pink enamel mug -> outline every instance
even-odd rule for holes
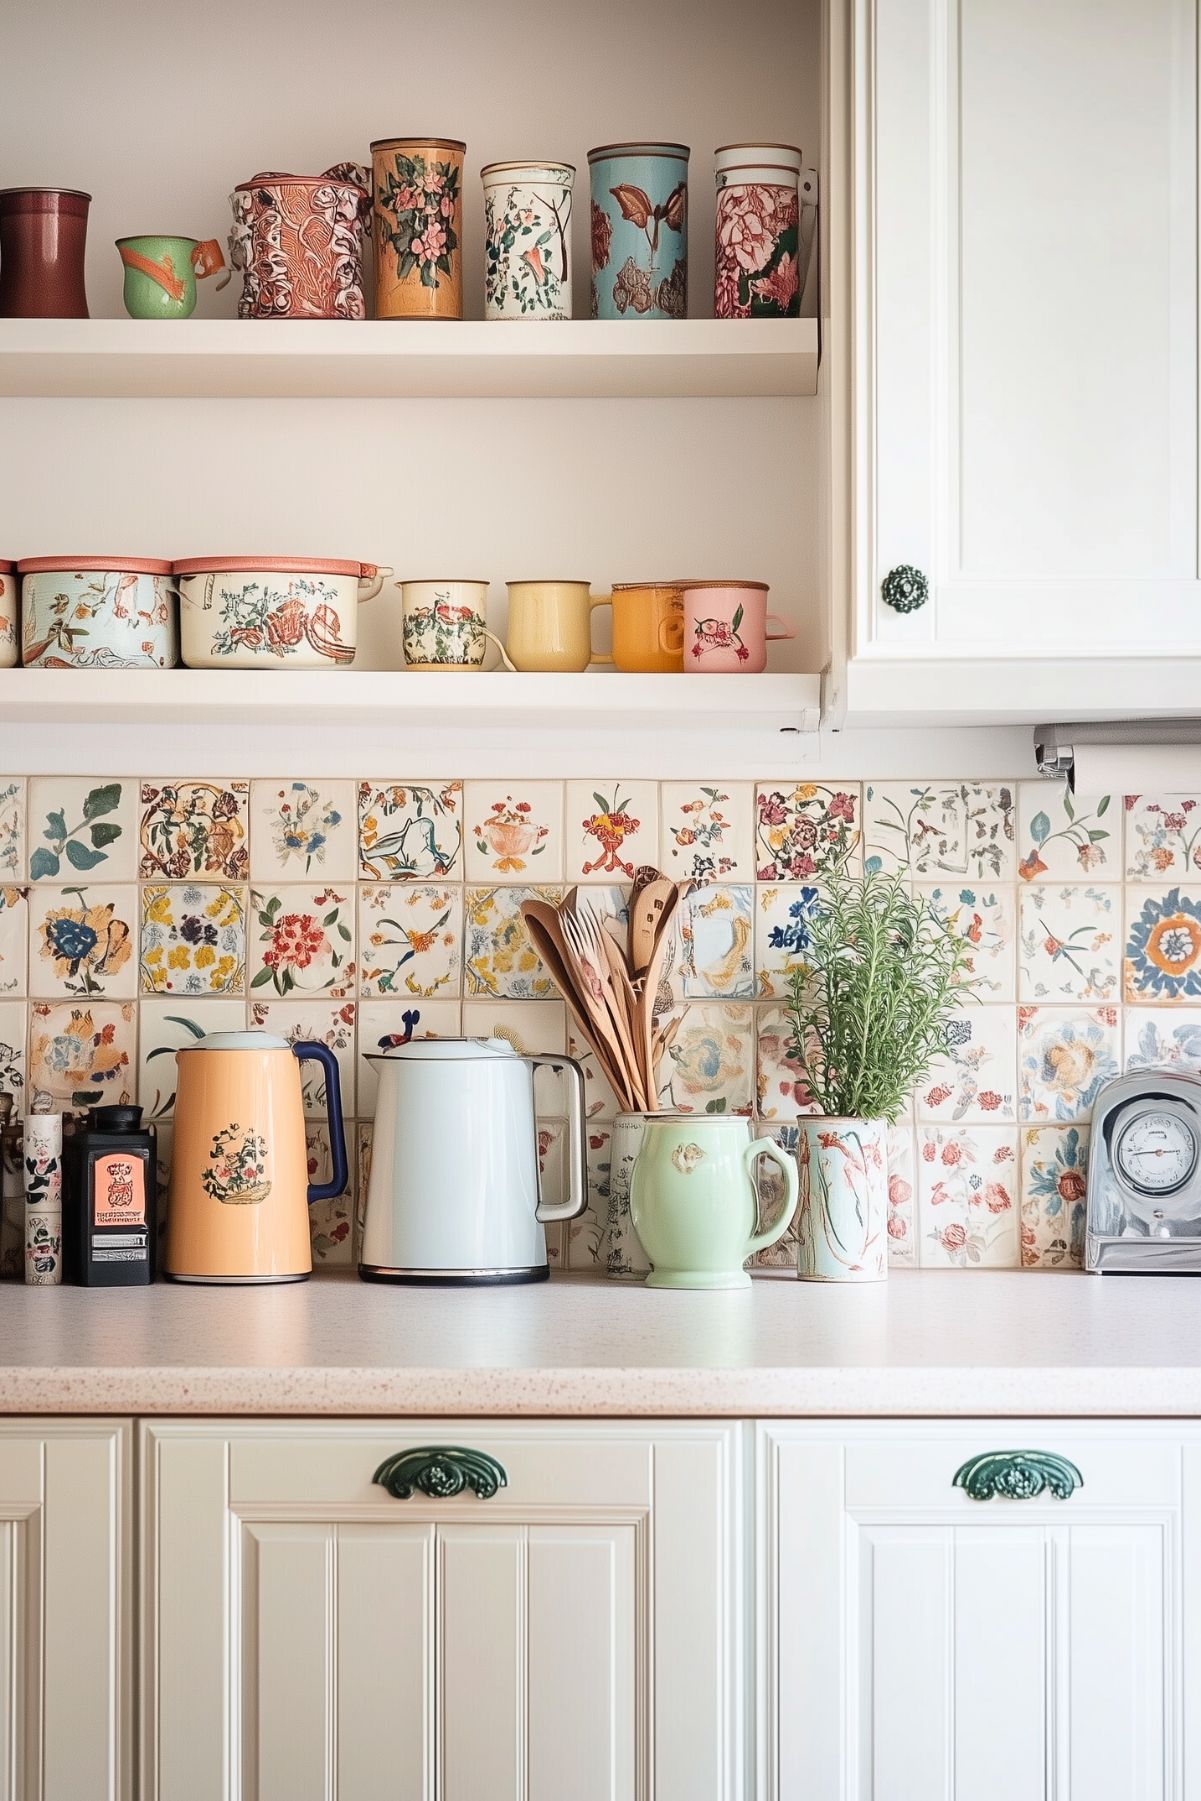
[[[748,581],[692,581],[679,584],[684,594],[684,670],[693,673],[760,673],[766,668],[768,641],[795,638],[795,629],[779,616],[767,611],[768,584]]]

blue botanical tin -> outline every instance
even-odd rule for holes
[[[687,175],[689,148],[675,144],[614,144],[590,150],[592,279],[591,310],[593,318],[684,318],[687,312]]]

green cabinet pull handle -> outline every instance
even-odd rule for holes
[[[468,1448],[427,1446],[398,1453],[385,1459],[376,1470],[372,1480],[384,1487],[395,1499],[408,1500],[416,1489],[433,1498],[453,1498],[469,1488],[482,1500],[493,1497],[501,1487],[507,1486],[507,1474],[501,1464],[488,1454]]]
[[[1084,1482],[1078,1467],[1058,1454],[1034,1450],[985,1453],[969,1459],[956,1472],[952,1482],[975,1501],[986,1501],[998,1496],[1009,1499],[1027,1499],[1036,1497],[1046,1491],[1064,1501]]]

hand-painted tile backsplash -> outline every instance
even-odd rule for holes
[[[472,780],[418,778],[228,780],[179,775],[0,778],[0,1087],[31,1103],[73,1108],[136,1097],[160,1127],[161,1161],[169,1163],[176,1049],[201,1034],[247,1024],[327,1042],[337,1055],[358,1158],[351,1189],[364,1187],[376,1091],[366,1053],[413,1034],[501,1033],[526,1050],[573,1050],[565,1009],[522,930],[518,904],[527,892],[557,900],[568,882],[588,882],[601,911],[621,920],[632,870],[647,860],[704,885],[684,909],[670,991],[683,1018],[661,1076],[664,1105],[752,1111],[792,1150],[808,1095],[791,1053],[782,999],[832,869],[902,869],[969,946],[978,995],[949,1026],[944,1050],[890,1141],[890,1249],[894,1266],[1070,1268],[1080,1255],[1089,1111],[1100,1087],[1121,1069],[1158,1064],[1201,1070],[1201,799],[1151,796],[1078,798],[1045,781],[814,783]],[[591,1208],[551,1243],[552,1257],[575,1268],[596,1261],[606,1207],[613,1096],[586,1056]],[[318,1261],[348,1262],[354,1253],[350,1193],[313,1221]],[[564,1151],[555,1090],[548,1076],[541,1148],[547,1186],[556,1185]],[[306,1069],[313,1169],[329,1159],[316,1073]],[[764,1259],[776,1267],[796,1258],[786,1241]]]

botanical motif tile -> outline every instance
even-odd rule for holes
[[[1086,1119],[1101,1088],[1118,1073],[1118,1008],[1106,1006],[1089,1009],[1024,1006],[1018,1008],[1018,1064],[1019,1118],[1025,1122],[1073,1122]]]
[[[355,887],[352,883],[318,888],[281,885],[274,889],[251,889],[247,931],[248,982],[251,992],[262,991],[263,998],[300,993],[321,993],[331,999],[343,999],[355,990]]]
[[[430,783],[394,783],[360,782],[358,794],[359,862],[361,877],[380,881],[433,880],[449,877],[459,879],[462,832],[462,784],[455,779]]]
[[[607,1125],[589,1124],[586,1142],[589,1202],[584,1212],[567,1224],[567,1265],[573,1269],[603,1270],[605,1258],[604,1243],[607,1227],[610,1192],[611,1154],[611,1132]]]
[[[27,960],[29,921],[28,895],[24,888],[13,886],[0,886],[0,995],[24,995],[27,991]]]
[[[677,1033],[659,1068],[661,1106],[683,1112],[750,1113],[755,1099],[755,1009],[748,1004],[692,1003],[685,1006]]]
[[[947,1022],[944,1028],[944,1053],[932,1061],[927,1078],[916,1086],[916,1108],[918,1120],[975,1121],[997,1123],[1016,1119],[1016,1024],[1014,1008],[969,1004]]]
[[[96,871],[98,879],[108,882],[127,882],[136,879],[138,868],[138,789],[132,780],[67,776],[33,777],[29,785],[29,878],[34,882],[70,883],[78,881],[82,874]]]
[[[754,825],[754,791],[752,783],[697,783],[671,782],[661,786],[661,851],[663,871],[677,880],[704,883],[727,880],[752,880],[755,870],[753,841]]]
[[[1014,871],[1014,795],[1010,785],[975,783],[947,785],[888,781],[866,786],[864,801],[865,858],[868,871],[908,869],[914,876],[930,879],[947,876],[975,883],[1012,879]]]
[[[809,926],[820,907],[820,893],[815,885],[768,886],[758,885],[755,891],[755,958],[757,991],[761,998],[783,998],[789,994],[789,975],[792,970],[808,968],[811,949]]]
[[[23,881],[26,874],[26,784],[24,778],[0,777],[0,880]]]
[[[468,888],[465,894],[465,993],[503,999],[549,999],[558,992],[529,940],[519,908],[525,898],[538,898],[554,906],[561,897],[562,889],[547,887],[504,887]]]
[[[250,877],[257,883],[268,886],[280,882],[353,883],[358,866],[356,789],[353,781],[310,778],[303,780],[255,780],[250,783]]]
[[[369,1056],[384,1055],[397,1046],[415,1039],[459,1037],[461,1031],[460,1006],[457,1000],[393,1000],[366,1000],[359,1003],[357,1014],[358,1060],[357,1073],[357,1112],[363,1118],[374,1116],[378,1087],[376,1067],[368,1061]]]
[[[775,1270],[796,1274],[799,1260],[798,1239],[798,1211],[794,1210],[788,1229],[776,1243],[754,1254],[746,1266],[751,1270]],[[778,1217],[784,1194],[784,1177],[778,1166],[763,1158],[757,1165],[758,1213],[758,1229],[762,1230]],[[786,1154],[795,1160],[799,1159],[800,1129],[795,1123],[774,1126],[758,1135],[771,1137]]]
[[[1170,1011],[1129,1007],[1124,1010],[1125,1069],[1129,1072],[1150,1068],[1169,1068],[1185,1073],[1201,1073],[1201,1009],[1174,1008]]]
[[[354,1244],[353,1260],[358,1261],[361,1247],[361,1232],[366,1209],[366,1202],[371,1169],[373,1141],[373,1122],[361,1119],[357,1124],[355,1135],[355,1191],[356,1195]]]
[[[967,1267],[1014,1268],[1019,1264],[1017,1133],[1013,1128],[926,1126],[918,1127],[919,1259],[922,1267]]]
[[[355,1003],[346,1001],[339,1003],[294,997],[287,1001],[253,1001],[250,1005],[250,1027],[262,1029],[293,1044],[301,1041],[320,1042],[334,1052],[339,1072],[342,1113],[347,1118],[355,1114]],[[325,1116],[327,1109],[325,1076],[322,1064],[306,1060],[302,1065],[302,1085],[306,1115]]]
[[[244,989],[246,947],[245,890],[183,882],[178,885],[145,887],[141,894],[141,990],[143,994],[186,994],[191,996],[240,992]]]
[[[757,879],[762,882],[809,882],[833,872],[858,866],[860,847],[860,789],[858,783],[832,786],[803,782],[790,787],[785,784],[757,787],[755,798],[755,859]]]
[[[466,880],[473,882],[518,881],[558,882],[563,876],[563,785],[558,782],[499,782],[468,781],[464,789],[464,853]]]
[[[27,1111],[79,1110],[98,1105],[129,1105],[134,1099],[136,1064],[136,1008],[133,1002],[35,1002],[30,1007]]]
[[[1016,996],[1015,975],[1015,952],[1016,928],[1014,891],[1005,886],[948,884],[915,886],[915,894],[927,900],[932,912],[962,944],[968,956],[961,982],[972,985],[975,998],[981,1002],[1014,1001]]]
[[[323,1268],[348,1267],[353,1263],[353,1247],[355,1144],[353,1128],[347,1125],[348,1180],[341,1194],[328,1200],[314,1202],[309,1209],[310,1243],[315,1273]],[[307,1173],[309,1183],[326,1183],[332,1174],[332,1155],[328,1127],[325,1123],[310,1120],[306,1125]]]
[[[788,1012],[782,1007],[762,1007],[756,1010],[757,1034],[757,1110],[761,1117],[768,1120],[791,1118],[821,1110],[810,1094],[803,1066],[793,1051],[793,1041]]]
[[[26,1109],[26,1034],[27,1020],[25,1003],[21,1001],[0,1001],[0,1093],[10,1094],[14,1099],[16,1114],[23,1114]]]
[[[919,1247],[915,1197],[917,1185],[913,1123],[906,1119],[888,1128],[887,1145],[888,1192],[888,1267],[913,1268],[919,1263]]]
[[[463,890],[456,886],[416,884],[360,885],[359,892],[360,993],[364,996],[457,997],[461,986],[461,947],[463,931]]]
[[[133,998],[138,992],[138,965],[135,953],[139,923],[137,887],[133,884],[118,886],[97,883],[63,888],[35,887],[29,900],[30,992],[40,997],[106,995],[113,998]]]
[[[174,778],[162,782],[141,784],[140,873],[144,879],[181,881],[189,877],[205,877],[233,881],[245,880],[249,872],[248,820],[249,816],[249,783],[243,780],[213,780]]]
[[[1030,883],[1045,875],[1051,880],[1118,881],[1121,875],[1121,808],[1111,796],[1089,797],[1073,796],[1065,781],[1044,780],[1019,783],[1019,878]]]
[[[1024,1267],[1079,1267],[1083,1258],[1086,1203],[1088,1126],[1026,1128],[1020,1133],[1021,1185],[1021,1262]]]
[[[1177,1005],[1201,1001],[1201,888],[1184,890],[1176,886],[1156,889],[1130,886],[1125,889],[1126,919],[1123,990],[1126,1001]]]
[[[1023,889],[1019,897],[1019,992],[1023,1001],[1108,1001],[1118,999],[1121,931],[1121,889],[1108,884],[1044,884]]]
[[[1127,879],[1146,882],[1177,880],[1201,870],[1201,796],[1171,796],[1126,795],[1124,799],[1125,819],[1125,872]]]
[[[697,889],[682,899],[678,913],[682,991],[685,998],[753,999],[755,984],[752,947],[754,914],[752,886],[721,884]]]
[[[173,1115],[177,1084],[176,1052],[194,1046],[204,1037],[221,1032],[245,1030],[247,1009],[242,999],[203,999],[192,1002],[178,1000],[144,998],[139,1005],[139,1052],[138,1097],[147,1118],[158,1121]]]
[[[658,785],[652,781],[629,781],[605,778],[597,781],[568,781],[565,792],[565,879],[570,881],[614,879],[632,881],[638,866],[658,863]]]

